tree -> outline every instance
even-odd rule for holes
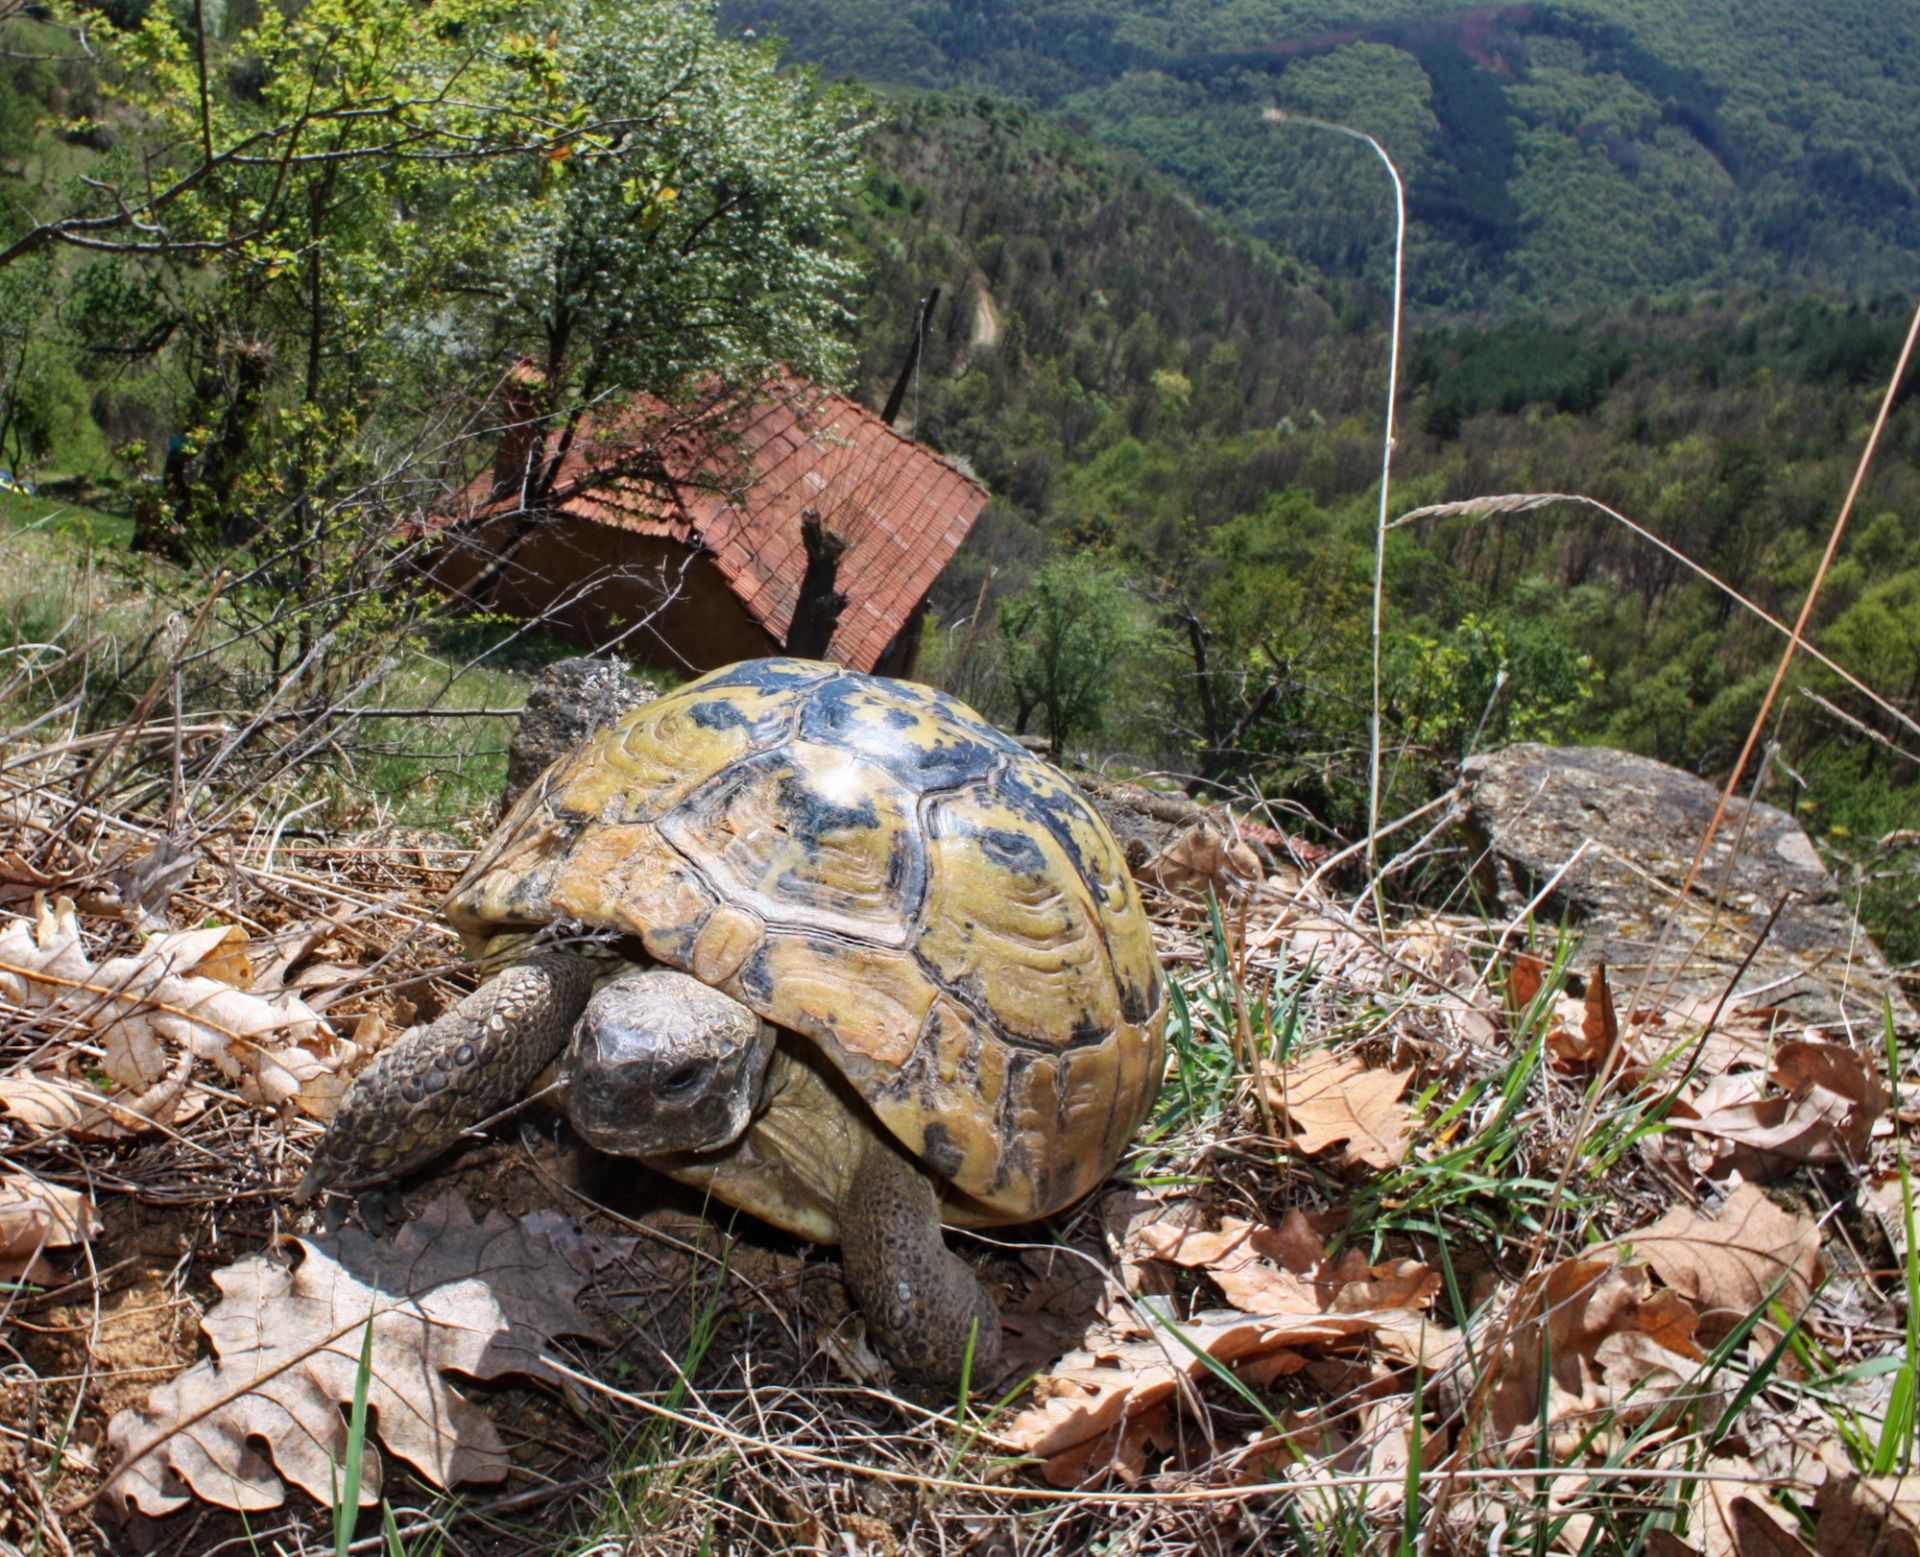
[[[844,102],[778,73],[770,50],[720,39],[701,0],[310,0],[215,38],[200,6],[163,10],[111,45],[127,93],[148,118],[133,152],[157,191],[122,222],[126,178],[112,192],[116,210],[43,224],[0,255],[15,262],[57,243],[93,250],[145,281],[165,318],[145,333],[179,380],[180,424],[141,540],[238,576],[227,601],[266,645],[276,679],[295,665],[311,687],[347,639],[390,653],[407,597],[393,570],[406,523],[467,476],[499,410],[482,404],[504,367],[530,353],[559,438],[552,471],[585,410],[602,397],[644,390],[667,396],[749,381],[778,361],[824,375],[838,365],[843,283],[835,205],[853,187],[857,129]]]
[[[860,186],[859,126],[850,100],[779,72],[776,49],[718,38],[708,4],[661,0],[639,7],[602,0],[567,0],[551,9],[547,59],[570,101],[597,123],[552,158],[498,163],[481,180],[482,208],[496,213],[461,264],[461,286],[489,299],[487,339],[531,360],[554,434],[541,450],[545,466],[529,471],[528,508],[542,504],[586,411],[607,395],[646,391],[676,405],[701,399],[718,410],[712,385],[752,386],[780,365],[816,379],[836,379],[847,365],[845,299],[856,273],[842,253],[844,214]]]
[[[1008,684],[1015,703],[1015,732],[1025,733],[1035,711],[1044,714],[1053,755],[1058,758],[1072,737],[1099,731],[1121,686],[1123,665],[1149,646],[1156,633],[1141,621],[1142,612],[1118,570],[1083,555],[1058,557],[1044,565],[1020,594],[1000,604],[998,623]],[[1123,690],[1138,694],[1138,686]]]

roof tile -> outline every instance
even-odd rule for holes
[[[786,639],[807,565],[800,524],[812,508],[846,541],[836,586],[852,603],[837,625],[829,657],[860,670],[872,669],[967,535],[989,498],[983,486],[932,451],[907,439],[858,402],[788,376],[764,384],[749,401],[728,406],[697,406],[680,415],[650,396],[585,419],[562,466],[560,510],[591,522],[703,546],[748,612],[778,642]],[[435,524],[450,524],[504,511],[514,500],[494,500],[491,475],[482,475]],[[609,469],[648,457],[657,461],[652,472]]]

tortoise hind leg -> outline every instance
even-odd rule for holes
[[[530,1083],[558,1056],[592,991],[597,966],[583,956],[551,952],[511,965],[430,1025],[387,1049],[354,1081],[329,1124],[295,1197],[304,1201],[323,1188],[356,1189],[396,1177],[449,1149],[462,1133],[523,1098]]]
[[[928,1175],[887,1142],[872,1135],[851,1176],[837,1216],[848,1289],[864,1314],[878,1347],[906,1377],[940,1384],[955,1384],[961,1376],[970,1339],[973,1346],[972,1379],[991,1380],[1001,1347],[999,1313],[968,1265],[945,1246],[941,1235],[937,1197]]]

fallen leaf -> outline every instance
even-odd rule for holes
[[[1920,1482],[1914,1478],[1835,1476],[1823,1486],[1818,1497],[1817,1550],[1821,1557],[1915,1557],[1920,1551]]]
[[[1210,892],[1221,900],[1241,893],[1262,879],[1264,872],[1260,857],[1249,845],[1231,838],[1207,821],[1196,822],[1142,866],[1139,875],[1171,892],[1202,896]]]
[[[74,1247],[89,1240],[101,1225],[98,1213],[90,1199],[81,1192],[18,1173],[0,1173],[0,1281],[48,1284],[57,1274],[44,1257],[47,1250]]]
[[[1124,1483],[1140,1480],[1155,1456],[1175,1448],[1179,1442],[1171,1399],[1161,1399],[1155,1404],[1125,1415],[1113,1428],[1073,1446],[1046,1461],[1042,1472],[1051,1484],[1065,1488],[1108,1480]]]
[[[1442,1285],[1439,1275],[1416,1260],[1396,1260],[1373,1267],[1354,1249],[1335,1262],[1327,1258],[1324,1242],[1311,1229],[1303,1214],[1294,1210],[1278,1230],[1231,1217],[1215,1232],[1185,1230],[1162,1223],[1146,1225],[1136,1232],[1133,1245],[1155,1258],[1202,1270],[1215,1281],[1228,1301],[1245,1312],[1266,1315],[1424,1309]]]
[[[1589,980],[1583,1003],[1582,1035],[1585,1061],[1597,1067],[1604,1065],[1618,1044],[1620,1033],[1618,1018],[1607,980],[1605,962],[1596,967],[1595,975]]]
[[[243,1096],[260,1106],[275,1107],[290,1101],[315,1117],[325,1117],[342,1089],[339,1078],[358,1052],[352,1044],[336,1037],[318,1015],[292,994],[266,1000],[222,981],[186,971],[208,957],[228,958],[223,970],[234,975],[230,926],[154,937],[136,955],[91,962],[84,950],[72,904],[63,899],[51,910],[42,904],[33,924],[17,919],[0,932],[0,994],[22,1006],[63,1016],[89,1029],[100,1045],[105,1074],[135,1097],[115,1099],[139,1119],[165,1119],[185,1089],[182,1053],[206,1060],[239,1085]]]
[[[1841,1044],[1793,1039],[1777,1045],[1769,1084],[1759,1069],[1742,1069],[1712,1077],[1694,1096],[1678,1101],[1668,1114],[1668,1128],[1697,1143],[1695,1167],[1704,1177],[1770,1181],[1803,1166],[1859,1165],[1867,1156],[1876,1123],[1887,1113],[1888,1099],[1885,1087],[1857,1053]]]
[[[1232,1219],[1215,1232],[1188,1228],[1171,1219],[1133,1223],[1123,1253],[1203,1269],[1244,1312],[1207,1311],[1186,1325],[1172,1325],[1150,1304],[1137,1305],[1126,1327],[1098,1327],[1036,1384],[1034,1403],[1000,1434],[1009,1445],[1047,1459],[1046,1475],[1058,1486],[1080,1485],[1090,1478],[1139,1476],[1147,1458],[1170,1444],[1161,1416],[1187,1379],[1200,1379],[1210,1371],[1206,1358],[1231,1367],[1248,1384],[1261,1385],[1315,1366],[1331,1352],[1343,1359],[1364,1342],[1375,1342],[1398,1359],[1436,1361],[1458,1335],[1432,1323],[1422,1312],[1441,1285],[1436,1274],[1411,1259],[1371,1266],[1356,1249],[1329,1257],[1323,1236],[1304,1213],[1293,1211],[1277,1229]]]
[[[1830,1042],[1796,1039],[1779,1044],[1773,1068],[1773,1082],[1797,1101],[1818,1099],[1824,1112],[1831,1112],[1824,1101],[1829,1098],[1845,1102],[1837,1145],[1851,1162],[1862,1161],[1869,1149],[1875,1123],[1886,1113],[1889,1105],[1888,1090],[1858,1052],[1843,1045]]]
[[[1513,956],[1508,965],[1505,991],[1508,1009],[1511,1015],[1520,1016],[1530,1008],[1545,983],[1547,965],[1539,958],[1530,954],[1521,953]]]
[[[1112,1432],[1173,1396],[1187,1382],[1210,1373],[1208,1361],[1243,1370],[1254,1364],[1270,1364],[1266,1378],[1297,1370],[1305,1361],[1297,1349],[1357,1341],[1383,1324],[1400,1323],[1406,1316],[1357,1313],[1337,1315],[1258,1316],[1207,1311],[1180,1325],[1154,1318],[1148,1339],[1089,1338],[1090,1344],[1067,1355],[1035,1384],[1034,1404],[1013,1418],[997,1436],[1009,1446],[1051,1461]],[[1085,1456],[1066,1465],[1085,1464]]]
[[[1404,1160],[1411,1139],[1411,1118],[1400,1102],[1411,1073],[1369,1068],[1357,1056],[1320,1050],[1289,1063],[1267,1076],[1264,1084],[1269,1103],[1281,1111],[1294,1134],[1291,1144],[1304,1155],[1315,1155],[1344,1143],[1343,1163],[1359,1163],[1382,1171]]]
[[[1803,1312],[1821,1278],[1818,1225],[1812,1219],[1780,1210],[1755,1185],[1738,1184],[1719,1211],[1708,1217],[1686,1206],[1675,1207],[1655,1223],[1618,1241],[1651,1266],[1666,1286],[1681,1295],[1699,1312],[1701,1336],[1712,1345],[1772,1297],[1793,1317]]]
[[[66,1131],[79,1122],[87,1111],[81,1088],[73,1083],[28,1072],[0,1076],[0,1113],[14,1120],[31,1138]]]
[[[595,1336],[575,1297],[591,1276],[590,1261],[494,1211],[479,1223],[458,1194],[448,1194],[387,1242],[350,1227],[328,1237],[288,1240],[302,1256],[292,1269],[264,1255],[249,1256],[214,1276],[224,1296],[201,1323],[215,1353],[153,1392],[147,1410],[124,1409],[110,1421],[108,1438],[120,1463],[106,1487],[120,1502],[158,1516],[194,1497],[226,1507],[255,1510],[279,1506],[286,1495],[281,1475],[323,1504],[331,1502],[366,1326],[374,1327],[367,1397],[382,1442],[438,1485],[501,1480],[510,1468],[505,1447],[490,1419],[447,1381],[449,1370],[486,1381],[511,1373],[554,1379],[540,1355],[557,1335]],[[381,1466],[370,1435],[361,1496],[362,1507],[379,1499]]]
[[[1603,1253],[1563,1261],[1523,1282],[1504,1321],[1491,1316],[1484,1324],[1504,1335],[1488,1410],[1497,1443],[1512,1454],[1533,1440],[1544,1418],[1551,1432],[1571,1423],[1570,1437],[1582,1438],[1603,1411],[1623,1426],[1639,1424],[1677,1400],[1692,1404],[1701,1397],[1690,1381],[1702,1354],[1691,1338],[1688,1315],[1670,1294],[1656,1294],[1644,1266],[1623,1264]],[[1555,1451],[1571,1449],[1556,1434]]]

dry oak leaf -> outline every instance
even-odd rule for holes
[[[87,1241],[100,1226],[99,1214],[90,1199],[80,1192],[19,1173],[0,1173],[0,1282],[25,1281],[45,1285],[57,1276],[45,1257],[46,1250],[73,1247]]]
[[[368,1402],[381,1441],[439,1486],[504,1479],[510,1466],[504,1444],[488,1416],[451,1387],[449,1370],[486,1381],[511,1373],[555,1380],[540,1354],[559,1335],[599,1337],[574,1299],[591,1277],[591,1259],[494,1211],[478,1222],[460,1195],[449,1192],[387,1242],[350,1227],[328,1237],[289,1240],[303,1255],[294,1268],[256,1254],[214,1276],[224,1295],[201,1324],[216,1353],[152,1392],[148,1409],[117,1412],[107,1433],[120,1465],[106,1486],[112,1496],[151,1515],[167,1513],[195,1495],[208,1502],[249,1511],[277,1507],[286,1497],[281,1475],[323,1504],[330,1503],[347,1436],[343,1407],[351,1405],[368,1318],[373,1326]],[[361,1494],[362,1507],[379,1499],[381,1464],[369,1434]]]
[[[1565,1260],[1521,1283],[1509,1320],[1487,1319],[1486,1324],[1505,1331],[1490,1408],[1494,1437],[1512,1453],[1530,1442],[1542,1420],[1543,1383],[1546,1387],[1545,1417],[1551,1429],[1573,1423],[1573,1439],[1580,1440],[1600,1409],[1611,1410],[1623,1424],[1640,1422],[1678,1396],[1691,1403],[1699,1397],[1688,1383],[1702,1354],[1692,1339],[1693,1316],[1681,1298],[1655,1291],[1644,1266],[1623,1264],[1603,1254]]]
[[[17,919],[0,931],[0,994],[20,1005],[64,1015],[90,1030],[102,1047],[102,1067],[111,1079],[137,1096],[121,1100],[133,1114],[164,1119],[186,1084],[182,1053],[206,1060],[236,1083],[248,1101],[273,1108],[290,1101],[318,1118],[329,1113],[356,1052],[298,998],[287,994],[268,1000],[192,971],[209,956],[229,977],[235,974],[233,930],[225,926],[151,938],[136,954],[92,963],[82,945],[74,906],[63,898],[53,910],[41,904],[33,924]]]
[[[1676,1105],[1669,1115],[1669,1128],[1706,1141],[1714,1155],[1705,1165],[1706,1176],[1721,1178],[1735,1172],[1750,1180],[1768,1180],[1804,1165],[1858,1164],[1867,1156],[1875,1124],[1887,1113],[1888,1096],[1884,1085],[1855,1051],[1837,1043],[1792,1039],[1778,1045],[1773,1061],[1771,1092],[1763,1089],[1760,1071],[1745,1070],[1713,1077],[1697,1096]]]
[[[1399,1101],[1412,1073],[1370,1069],[1353,1054],[1338,1055],[1322,1050],[1289,1062],[1276,1072],[1270,1070],[1264,1083],[1268,1101],[1283,1113],[1294,1134],[1291,1144],[1304,1155],[1315,1155],[1344,1142],[1343,1164],[1360,1163],[1381,1171],[1404,1160],[1411,1140],[1411,1118]]]
[[[1858,1163],[1867,1155],[1876,1123],[1886,1114],[1890,1104],[1888,1090],[1858,1051],[1834,1042],[1798,1039],[1782,1042],[1774,1054],[1773,1081],[1797,1101],[1839,1099],[1847,1104],[1837,1144],[1847,1161]]]
[[[1297,1210],[1277,1229],[1231,1222],[1216,1233],[1188,1231],[1164,1222],[1136,1229],[1129,1250],[1206,1268],[1233,1302],[1269,1304],[1260,1313],[1207,1312],[1177,1327],[1140,1308],[1154,1332],[1140,1340],[1097,1329],[1035,1384],[1034,1403],[1000,1433],[1004,1442],[1049,1461],[1044,1472],[1055,1485],[1071,1486],[1102,1475],[1138,1475],[1133,1467],[1166,1438],[1159,1412],[1187,1379],[1200,1379],[1210,1371],[1207,1357],[1233,1368],[1247,1383],[1264,1384],[1308,1367],[1314,1354],[1377,1340],[1399,1355],[1439,1352],[1438,1342],[1421,1336],[1445,1334],[1419,1312],[1440,1284],[1432,1272],[1410,1260],[1370,1268],[1356,1250],[1330,1262],[1323,1239]]]
[[[1072,1454],[1090,1441],[1125,1432],[1127,1422],[1142,1418],[1176,1393],[1185,1380],[1201,1378],[1210,1371],[1206,1358],[1231,1367],[1262,1362],[1268,1378],[1296,1370],[1306,1361],[1295,1348],[1324,1346],[1365,1335],[1373,1326],[1372,1315],[1251,1316],[1223,1311],[1200,1314],[1182,1325],[1154,1319],[1154,1336],[1138,1340],[1089,1335],[1087,1346],[1068,1354],[1035,1384],[1034,1403],[1012,1419],[996,1436],[1008,1446],[1048,1461],[1045,1473],[1057,1486],[1076,1485],[1087,1477],[1089,1453]],[[1099,1464],[1090,1470],[1097,1476],[1109,1468]]]
[[[53,1077],[23,1071],[0,1077],[0,1115],[12,1121],[30,1138],[67,1131],[79,1123],[87,1114],[90,1104],[84,1097],[86,1089],[77,1084]]]
[[[1131,1245],[1152,1257],[1205,1271],[1232,1305],[1246,1312],[1264,1315],[1292,1315],[1424,1309],[1440,1288],[1441,1277],[1418,1261],[1401,1259],[1374,1266],[1351,1247],[1335,1260],[1328,1259],[1324,1243],[1298,1209],[1289,1212],[1278,1229],[1235,1218],[1226,1218],[1217,1232],[1186,1230],[1165,1223],[1149,1224],[1136,1230]]]
[[[192,1056],[184,1052],[156,1084],[138,1093],[121,1092],[108,1097],[89,1084],[46,1073],[20,1072],[0,1078],[0,1114],[14,1121],[28,1138],[57,1134],[84,1141],[116,1141],[144,1134],[161,1125],[179,1126],[204,1111],[209,1099],[189,1088]]]
[[[1618,1241],[1631,1247],[1634,1257],[1646,1261],[1669,1289],[1679,1294],[1699,1312],[1701,1336],[1712,1345],[1773,1297],[1792,1317],[1804,1312],[1821,1277],[1818,1226],[1813,1219],[1777,1208],[1756,1185],[1737,1184],[1719,1211],[1708,1217],[1686,1206],[1675,1207],[1655,1223]]]
[[[1820,1557],[1916,1557],[1920,1552],[1920,1478],[1835,1476],[1826,1483],[1819,1494],[1816,1545]]]

